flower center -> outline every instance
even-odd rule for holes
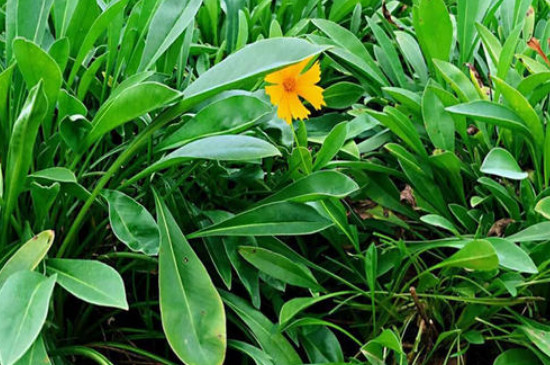
[[[287,77],[289,78],[285,78],[283,82],[283,86],[286,92],[294,92],[296,87],[296,81],[294,77]]]

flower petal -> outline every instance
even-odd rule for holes
[[[286,93],[282,93],[281,101],[278,105],[277,113],[278,117],[284,120],[289,124],[293,123],[292,122],[292,114],[289,101],[288,98],[288,94]]]
[[[285,77],[285,71],[284,69],[282,70],[276,71],[269,74],[264,78],[265,81],[272,84],[282,84],[283,81]]]
[[[271,103],[276,106],[278,106],[281,102],[283,97],[284,91],[284,87],[279,85],[274,85],[272,86],[266,86],[265,88],[266,94],[270,96]]]
[[[320,87],[315,85],[308,85],[298,84],[297,94],[306,100],[317,110],[321,109],[321,107],[326,105],[323,95],[324,90]]]
[[[316,61],[309,70],[302,74],[298,76],[298,84],[306,84],[313,85],[319,82],[321,78],[321,74],[320,65],[318,61]]]
[[[293,65],[287,67],[282,70],[283,73],[284,71],[284,78],[291,77],[297,78],[310,61],[311,61],[312,57],[309,57]]]
[[[303,104],[299,99],[297,94],[293,93],[287,93],[286,98],[290,107],[290,110],[294,119],[301,119],[299,120],[307,119],[310,114],[310,112]]]

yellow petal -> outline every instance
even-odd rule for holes
[[[289,77],[293,77],[297,78],[310,61],[311,61],[312,57],[309,57],[293,65],[287,67],[282,70],[281,70],[284,74],[284,78]]]
[[[319,82],[321,78],[321,74],[320,65],[318,61],[313,64],[313,65],[309,70],[302,74],[298,76],[298,84],[306,84],[313,85]]]
[[[275,85],[271,86],[266,86],[265,88],[266,94],[270,96],[271,103],[276,106],[280,104],[283,97],[284,89],[284,87],[279,85]]]
[[[321,87],[314,85],[309,86],[300,84],[297,91],[298,95],[306,100],[317,110],[321,109],[321,107],[326,105],[323,95],[323,90]]]
[[[274,84],[282,84],[283,81],[285,76],[284,70],[281,70],[274,72],[267,75],[264,80],[269,83]]]
[[[288,94],[287,93],[283,93],[279,105],[278,103],[278,108],[277,113],[278,117],[284,120],[289,124],[293,123],[292,122],[292,114],[288,98]]]
[[[304,106],[300,100],[299,99],[297,94],[293,93],[287,93],[286,96],[286,100],[287,98],[290,108],[290,110],[294,119],[301,119],[299,120],[307,119],[310,114],[310,111],[306,108]]]

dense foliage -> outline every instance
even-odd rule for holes
[[[548,0],[128,0],[8,0],[2,2],[0,106],[0,364],[246,364],[269,365],[320,364],[550,364],[549,284],[550,280],[550,132],[548,121],[550,82]],[[310,118],[287,124],[266,92],[266,76],[304,61],[314,68],[320,62],[323,99],[309,104]]]

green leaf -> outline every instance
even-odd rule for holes
[[[13,48],[15,59],[28,87],[31,88],[38,84],[42,79],[43,83],[43,90],[47,99],[48,105],[47,117],[51,114],[55,107],[62,83],[62,75],[56,61],[36,44],[21,38],[16,38],[13,43]]]
[[[317,303],[334,297],[342,295],[349,294],[348,292],[336,292],[316,297],[294,298],[284,303],[280,310],[279,317],[279,323],[283,326],[296,316],[300,312]]]
[[[159,229],[152,215],[140,204],[130,197],[120,192],[113,190],[103,191],[103,195],[109,204],[109,218],[111,227],[115,236],[133,251],[142,252],[147,255],[155,255],[158,253],[160,241],[159,234]]]
[[[550,332],[535,328],[526,326],[521,326],[520,329],[527,337],[531,342],[533,344],[546,355],[550,357]]]
[[[535,365],[540,363],[537,357],[533,352],[523,348],[513,348],[503,352],[497,357],[493,363],[493,365]]]
[[[47,269],[49,273],[57,275],[57,282],[66,290],[78,298],[91,304],[128,310],[128,305],[123,280],[116,270],[101,262],[92,260],[62,259],[49,259],[47,262]]]
[[[457,267],[471,270],[486,271],[490,271],[498,268],[499,260],[495,250],[490,242],[486,240],[481,239],[468,242],[464,247],[450,257],[431,268],[453,267]]]
[[[65,183],[77,183],[76,177],[72,171],[66,168],[62,167],[53,167],[49,168],[35,172],[29,176],[30,178],[49,181]]]
[[[42,336],[39,336],[30,348],[25,354],[25,355],[18,360],[14,365],[51,365],[51,363],[47,353],[43,338]]]
[[[321,148],[317,154],[313,168],[314,170],[318,170],[322,168],[335,157],[343,146],[345,142],[347,134],[347,122],[343,122],[335,126],[330,132],[323,142]]]
[[[437,70],[449,85],[455,92],[460,100],[464,102],[474,101],[481,98],[480,97],[477,90],[468,77],[458,68],[449,62],[438,60],[433,60]]]
[[[533,261],[523,249],[507,239],[506,239],[492,237],[487,239],[493,246],[497,254],[500,265],[511,270],[533,274],[539,273],[537,267]]]
[[[169,210],[155,193],[155,200],[159,226],[161,234],[161,242],[159,254],[159,291],[161,316],[164,332],[173,351],[185,364],[210,365],[220,365],[224,362],[226,347],[226,324],[225,313],[221,299],[209,276],[207,271],[185,238]]]
[[[480,101],[482,100],[461,104],[446,108],[449,112],[473,118],[473,119],[510,129],[515,132],[519,132],[525,136],[531,137],[531,132],[524,124],[522,119],[512,110],[506,106],[487,101]]]
[[[338,47],[330,47],[329,52],[343,61],[349,63],[362,74],[380,85],[389,86],[385,76],[373,58],[369,53],[362,42],[357,37],[357,36],[345,28],[331,21],[322,19],[314,19],[310,21],[330,38],[330,42],[332,42]]]
[[[176,99],[180,94],[179,92],[159,83],[153,82],[144,82],[131,86],[127,87],[117,93],[112,95],[101,107],[97,112],[92,122],[92,128],[82,144],[82,149],[84,149],[100,138],[106,133],[125,123],[145,114],[165,106]]]
[[[479,41],[479,38],[476,32],[475,24],[482,21],[484,16],[492,2],[491,0],[480,0],[476,1],[462,0],[457,0],[457,35],[460,53],[460,59],[459,64],[463,64],[466,62],[470,62],[473,53]]]
[[[421,221],[430,225],[444,229],[451,232],[452,233],[457,236],[459,236],[459,234],[456,228],[448,219],[439,215],[433,214],[429,214],[421,217],[420,218]]]
[[[453,42],[453,26],[447,9],[443,0],[420,0],[413,7],[413,24],[421,46],[425,56],[428,60],[437,59],[446,61],[449,60],[451,49]]]
[[[11,276],[0,290],[0,326],[0,364],[5,365],[12,365],[25,354],[36,340],[45,322],[51,297],[56,280],[55,275],[49,278],[35,272],[21,271]]]
[[[247,261],[261,271],[271,276],[288,284],[318,291],[322,289],[308,268],[298,263],[296,263],[284,256],[266,249],[252,246],[252,247],[241,246],[239,250],[240,255]]]
[[[505,149],[496,147],[492,149],[486,156],[480,169],[483,173],[515,180],[521,180],[527,178],[528,176],[527,172],[522,171],[514,157]]]
[[[10,64],[12,53],[12,46],[13,42],[16,37],[22,37],[32,41],[38,44],[42,44],[43,37],[46,33],[46,28],[48,21],[48,17],[53,0],[9,0],[1,3],[6,6],[5,16],[6,20],[6,38],[5,43],[6,51],[6,59]]]
[[[85,37],[81,43],[72,47],[78,47],[78,52],[73,64],[67,83],[70,86],[73,82],[79,69],[83,63],[87,54],[90,52],[98,38],[100,37],[111,24],[124,10],[129,0],[118,0],[118,1],[110,3],[108,7],[96,18],[91,26],[85,34]]]
[[[319,171],[302,178],[287,186],[281,189],[274,194],[258,203],[258,205],[264,205],[276,202],[286,201],[299,202],[304,202],[320,200],[328,198],[337,198],[341,199],[358,190],[359,186],[350,178],[343,174],[336,171]]]
[[[332,85],[325,89],[323,93],[323,96],[328,108],[337,109],[344,109],[348,108],[359,101],[359,99],[363,96],[365,92],[364,88],[359,85],[349,82],[340,82]]]
[[[535,224],[525,229],[506,238],[508,240],[514,242],[520,242],[545,241],[550,240],[550,222],[544,222]]]
[[[492,77],[498,89],[506,99],[511,107],[517,115],[521,118],[523,122],[530,131],[535,141],[535,144],[541,148],[544,144],[544,134],[543,125],[536,112],[527,99],[515,88],[509,85],[501,79],[496,77]]]
[[[226,305],[231,308],[246,325],[250,330],[259,344],[266,353],[271,356],[275,364],[280,365],[290,365],[301,364],[302,360],[288,341],[280,332],[278,328],[266,317],[260,312],[251,307],[248,303],[239,297],[227,292],[222,292],[221,295]]]
[[[9,145],[9,149],[7,159],[5,179],[6,183],[4,197],[2,228],[3,232],[2,236],[5,238],[8,227],[9,218],[12,213],[19,195],[23,188],[22,180],[23,182],[33,162],[33,151],[39,127],[45,116],[49,104],[43,91],[42,82],[39,82],[36,86],[31,89],[21,112],[14,125]]]
[[[445,110],[445,106],[438,97],[434,89],[426,86],[422,98],[422,117],[429,137],[435,147],[441,149],[454,152],[455,146],[455,123],[451,115]]]
[[[293,38],[274,38],[259,41],[247,46],[235,53],[229,56],[224,60],[204,73],[185,90],[183,103],[196,103],[224,90],[230,89],[237,85],[243,85],[246,81],[258,78],[270,72],[299,62],[309,57],[315,56],[327,48],[314,45],[304,40]]]
[[[9,259],[0,270],[0,288],[11,275],[19,271],[33,271],[44,258],[51,247],[54,240],[54,232],[50,230],[42,232],[23,244]]]
[[[189,121],[183,125],[159,144],[157,150],[164,150],[177,148],[187,143],[197,139],[222,134],[236,134],[248,129],[255,125],[262,120],[264,116],[272,111],[272,107],[258,98],[250,95],[233,95],[218,101],[215,101],[202,109]]]
[[[196,159],[200,159],[224,161],[246,161],[260,159],[268,157],[279,156],[280,152],[275,146],[261,139],[254,137],[242,135],[222,135],[208,137],[191,142],[172,152],[147,168],[132,178],[128,183],[133,182],[149,175],[156,171],[170,167],[188,161]]]
[[[303,235],[315,233],[323,230],[332,225],[331,221],[322,216],[312,207],[304,204],[288,202],[280,202],[262,206],[246,211],[226,220],[189,235],[190,238],[214,236],[250,236]]]
[[[549,220],[550,220],[550,197],[546,197],[538,201],[535,207],[535,211],[540,214],[545,218]]]
[[[150,23],[145,45],[138,70],[141,71],[150,69],[155,63],[169,48],[180,36],[191,23],[202,4],[202,0],[191,0],[187,1],[175,0],[167,0],[160,3]]]

